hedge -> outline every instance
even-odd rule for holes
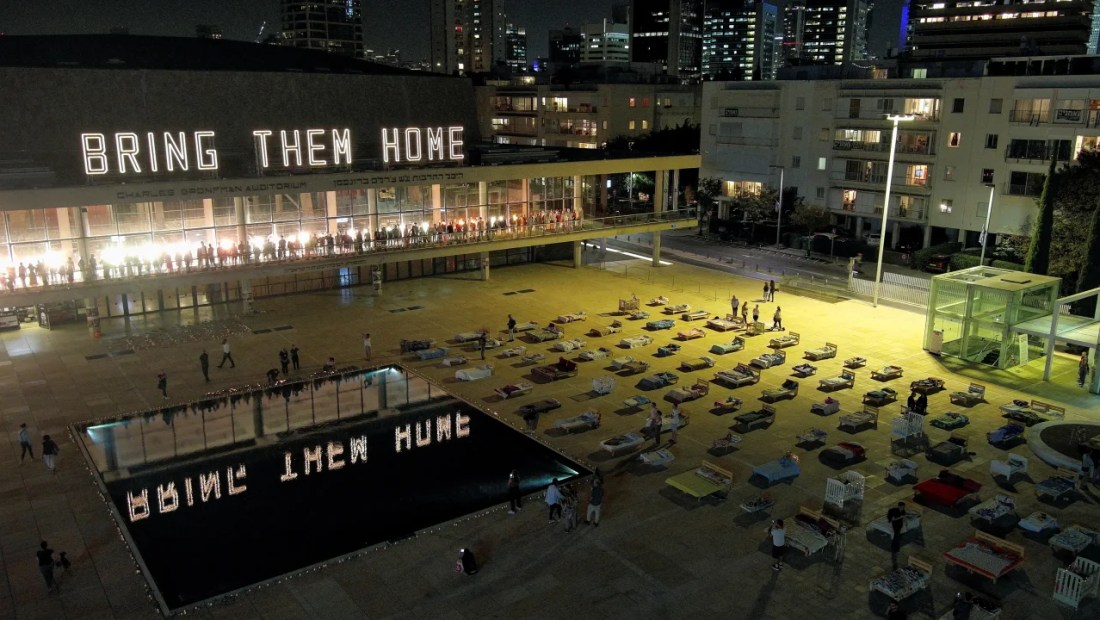
[[[949,242],[941,244],[930,246],[914,252],[911,256],[911,265],[915,268],[922,269],[930,264],[933,256],[938,255],[952,255],[958,252],[962,249],[962,244],[957,242]]]

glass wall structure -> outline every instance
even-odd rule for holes
[[[1031,342],[1027,334],[1019,332],[1018,327],[1035,319],[1050,315],[1055,311],[1060,283],[1059,278],[987,267],[976,267],[935,276],[932,280],[925,329],[924,350],[1002,369],[1028,363],[1033,357],[1043,354],[1042,342]]]

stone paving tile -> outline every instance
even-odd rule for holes
[[[199,617],[422,617],[426,618],[517,617],[797,617],[864,618],[870,616],[867,581],[890,568],[890,555],[858,528],[849,533],[843,564],[837,565],[820,556],[798,559],[778,576],[770,570],[764,531],[770,518],[792,516],[801,504],[820,505],[826,479],[838,472],[817,462],[817,452],[793,447],[794,436],[811,425],[829,430],[829,444],[848,438],[869,446],[869,460],[853,468],[872,477],[857,520],[865,522],[911,494],[911,486],[881,481],[883,465],[888,462],[889,406],[879,427],[851,436],[836,430],[838,417],[810,416],[809,404],[822,398],[811,377],[794,400],[781,402],[775,427],[747,433],[740,449],[722,457],[708,453],[711,440],[726,433],[734,415],[710,415],[707,402],[734,393],[753,407],[762,388],[779,385],[802,350],[829,341],[841,344],[837,358],[819,363],[818,377],[833,376],[850,354],[868,357],[868,367],[857,372],[857,388],[837,393],[846,411],[857,408],[860,395],[873,385],[868,370],[891,362],[905,366],[905,378],[890,383],[902,392],[910,379],[941,375],[954,390],[973,380],[988,384],[989,402],[969,411],[975,458],[956,467],[993,488],[987,464],[1004,453],[983,443],[984,432],[1002,423],[995,407],[1021,394],[1067,404],[1072,419],[1097,401],[1069,387],[1038,381],[1034,367],[1009,373],[967,369],[920,351],[922,318],[907,311],[852,302],[829,304],[780,292],[786,322],[804,338],[785,366],[764,371],[760,385],[734,390],[713,386],[710,397],[685,406],[693,421],[680,435],[676,461],[661,471],[639,468],[631,456],[609,457],[597,447],[601,438],[642,427],[644,413],[616,414],[639,378],[619,379],[612,395],[586,399],[593,378],[609,374],[601,362],[585,362],[577,379],[537,387],[529,397],[492,403],[490,388],[530,374],[489,354],[498,372],[490,381],[455,383],[452,370],[413,360],[409,366],[519,426],[514,408],[540,398],[558,397],[566,406],[542,420],[541,429],[594,405],[604,412],[604,428],[566,437],[538,436],[554,446],[598,464],[606,474],[608,491],[603,523],[568,535],[545,523],[545,506],[534,496],[520,514],[510,518],[503,510],[240,596],[195,614]],[[71,583],[103,597],[92,607],[121,618],[152,618],[156,611],[72,443],[62,442],[61,473],[50,477],[39,462],[19,467],[14,435],[20,421],[63,437],[62,424],[159,405],[152,369],[166,369],[174,399],[261,378],[280,347],[298,343],[307,369],[318,367],[329,354],[350,362],[359,358],[355,335],[367,328],[376,334],[376,361],[397,360],[397,338],[431,336],[442,342],[460,331],[483,326],[502,327],[507,313],[544,322],[566,311],[588,310],[589,321],[566,327],[571,335],[608,322],[619,297],[666,295],[700,308],[725,308],[709,291],[757,292],[759,282],[680,265],[653,271],[644,261],[628,260],[606,271],[537,265],[495,270],[489,283],[463,276],[388,283],[381,298],[364,289],[261,300],[254,326],[295,325],[293,330],[233,338],[237,369],[211,369],[213,384],[203,384],[196,364],[201,343],[89,361],[83,356],[109,352],[110,342],[90,340],[78,325],[48,332],[32,328],[0,335],[0,393],[0,424],[8,433],[9,449],[0,453],[0,557],[19,617],[85,617],[45,592],[33,563],[33,548],[41,536],[81,558]],[[940,554],[974,530],[968,519],[928,509],[922,538],[905,546],[902,558],[915,551],[932,559],[936,567],[929,595],[910,603],[926,612],[945,610],[956,591],[968,588],[1000,595],[1013,608],[1004,617],[1075,617],[1049,601],[1056,562],[1044,544],[1009,531],[1008,539],[1025,544],[1029,559],[1023,568],[996,585],[945,570]],[[702,458],[733,469],[736,481],[728,502],[696,504],[667,489],[664,478],[695,467]],[[749,480],[750,469],[793,448],[803,457],[803,476],[765,491]],[[652,363],[654,371],[675,366],[728,336],[709,334],[668,359],[652,357],[655,346],[629,352]],[[483,556],[483,572],[470,578],[452,573],[455,548],[469,544]],[[1051,470],[1033,458],[1031,482],[1016,482],[1022,514],[1038,508],[1031,486]],[[766,491],[778,500],[770,515],[743,516],[736,505]],[[1096,521],[1096,506],[1081,500],[1059,510],[1066,523]],[[747,360],[766,349],[767,337],[750,338],[745,351],[720,357],[720,368]],[[917,455],[920,480],[939,469]],[[426,306],[413,316],[383,311],[415,304]],[[532,285],[534,294],[502,298],[502,292]],[[929,398],[933,413],[946,408],[946,393]],[[1075,616],[1090,617],[1100,609],[1093,601]],[[1073,360],[1059,360],[1055,368],[1068,377]],[[610,338],[588,338],[589,346],[610,346]],[[624,333],[638,333],[642,325],[628,321]],[[928,435],[936,442],[947,435],[933,428]],[[149,326],[175,318],[150,316]],[[669,332],[659,332],[657,344],[669,341]],[[212,316],[206,309],[181,315]],[[713,370],[684,376],[708,378]],[[774,304],[761,304],[767,318]]]

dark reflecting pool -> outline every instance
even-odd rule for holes
[[[104,485],[166,611],[178,609],[386,541],[407,537],[422,529],[482,510],[505,500],[507,475],[512,468],[520,469],[526,493],[545,486],[553,478],[567,479],[591,473],[585,468],[467,404],[446,396],[432,385],[433,396],[376,414],[368,412],[279,435],[250,437],[246,447],[204,452],[104,472]],[[85,429],[84,442],[107,443],[102,425]]]

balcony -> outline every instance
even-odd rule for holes
[[[889,143],[855,141],[851,140],[834,140],[833,150],[870,152],[879,153],[889,153]],[[922,155],[932,155],[930,143],[922,144],[906,144],[898,142],[896,149],[897,154]]]
[[[749,136],[725,136],[719,135],[715,137],[716,143],[720,145],[733,145],[751,147],[762,147],[773,148],[778,145],[778,141],[773,138],[768,138]]]
[[[561,106],[552,104],[545,107],[545,111],[551,113],[583,113],[581,114],[596,113],[598,110],[598,106],[587,104],[581,104],[574,106]]]
[[[1028,109],[1022,109],[1020,110],[1011,110],[1009,116],[1010,122],[1014,123],[1027,124],[1031,126],[1036,126],[1041,124],[1050,122],[1050,115],[1049,111],[1043,112],[1038,112]]]
[[[496,113],[511,114],[518,114],[534,116],[537,115],[537,110],[533,109],[527,109],[523,107],[518,107],[510,105],[505,105],[500,104],[492,106],[492,111]]]
[[[738,117],[751,118],[779,118],[779,109],[774,107],[723,107],[718,110],[718,116],[725,118],[734,118]]]

